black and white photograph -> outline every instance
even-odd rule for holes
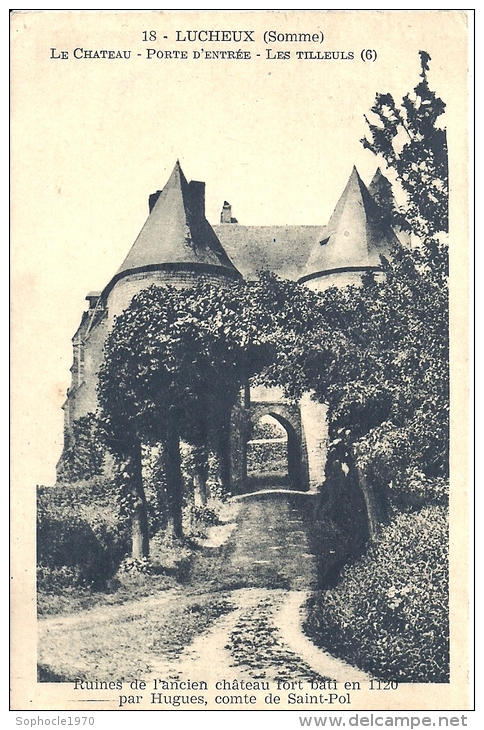
[[[469,87],[472,10],[230,11],[19,10],[11,12],[12,454],[11,508],[12,710],[155,710],[264,710],[320,714],[377,710],[471,710],[469,407]]]

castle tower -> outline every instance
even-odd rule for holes
[[[387,254],[398,241],[388,221],[359,176],[357,169],[353,167],[349,180],[337,204],[321,239],[312,249],[304,275],[299,279],[300,283],[305,283],[312,289],[323,290],[331,286],[344,286],[350,284],[358,284],[361,280],[361,275],[367,271],[377,271],[380,267],[380,254]]]
[[[226,254],[217,236],[205,217],[205,183],[197,181],[188,183],[178,161],[164,189],[150,196],[150,213],[142,229],[118,271],[102,294],[107,302],[110,318],[126,309],[135,294],[153,283],[168,283],[174,286],[190,286],[201,276],[211,280],[237,279],[241,276]]]
[[[153,284],[187,287],[202,279],[218,283],[223,286],[226,282],[242,277],[228,257],[215,233],[205,217],[205,183],[197,181],[187,182],[178,160],[165,187],[149,196],[149,215],[131,249],[119,269],[101,293],[88,293],[89,309],[83,313],[81,323],[73,339],[73,352],[72,381],[63,407],[65,418],[65,448],[71,443],[73,422],[95,410],[97,406],[96,389],[99,369],[103,358],[103,348],[116,316],[128,307],[135,294]]]

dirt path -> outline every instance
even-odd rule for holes
[[[280,633],[282,641],[293,651],[298,653],[302,660],[310,666],[320,676],[332,678],[340,682],[350,677],[352,681],[362,682],[372,678],[362,671],[353,667],[342,660],[334,657],[315,646],[302,631],[302,625],[304,618],[304,605],[309,596],[309,592],[293,591],[287,594],[284,603],[276,617],[276,625]]]
[[[239,606],[235,611],[219,619],[210,630],[197,637],[185,650],[178,659],[171,661],[161,661],[156,665],[148,679],[167,678],[183,680],[201,677],[211,684],[220,679],[295,679],[329,678],[341,682],[348,679],[362,683],[370,676],[317,648],[304,634],[302,630],[305,603],[310,593],[302,591],[265,590],[254,588],[234,592],[230,597]]]
[[[329,656],[314,646],[302,632],[303,606],[313,588],[317,586],[316,559],[311,549],[310,528],[313,497],[308,494],[266,491],[233,501],[227,507],[223,524],[212,530],[193,561],[190,578],[184,586],[118,606],[105,606],[68,616],[50,618],[40,621],[39,648],[42,663],[55,671],[74,676],[88,672],[90,657],[97,656],[97,668],[110,667],[116,676],[127,676],[122,661],[135,648],[147,679],[162,678],[207,680],[249,678],[282,679],[298,677],[307,679],[319,677],[335,679],[350,676],[355,680],[366,678],[362,673]],[[208,626],[190,634],[183,640],[183,623],[187,613],[214,606],[219,602],[222,610],[214,613]],[[165,635],[177,634],[178,645],[186,648],[166,654],[162,648],[171,642],[161,643],[157,635],[162,627]],[[112,657],[102,657],[96,647],[102,637],[109,635],[105,645],[111,647]]]
[[[310,546],[309,527],[314,506],[315,495],[284,490],[264,491],[235,499],[238,510],[236,516],[232,515],[232,520],[236,519],[236,528],[231,534],[224,551],[224,559],[214,579],[214,590],[232,586],[237,581],[240,586],[293,590],[306,590],[317,586],[317,572],[316,559]],[[194,578],[203,574],[203,568],[195,564],[193,572]]]
[[[236,667],[228,645],[231,633],[245,611],[255,605],[260,598],[263,592],[258,589],[245,589],[237,592],[237,596],[231,596],[239,607],[227,616],[218,619],[212,628],[199,636],[185,650],[179,659],[170,661],[162,660],[154,665],[148,680],[159,678],[185,679],[202,678],[210,684],[221,678],[240,678],[247,675],[246,671]]]

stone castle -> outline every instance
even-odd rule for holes
[[[65,416],[65,449],[72,441],[72,429],[76,420],[97,409],[97,374],[102,361],[104,343],[116,316],[128,307],[135,294],[153,284],[185,288],[201,278],[219,284],[239,278],[254,279],[258,270],[267,269],[281,277],[302,283],[314,290],[359,283],[364,272],[379,270],[381,254],[387,254],[398,239],[375,200],[381,186],[388,183],[378,169],[368,189],[354,167],[327,225],[279,226],[248,226],[241,224],[233,217],[230,204],[224,201],[219,225],[210,225],[205,216],[205,183],[197,181],[188,182],[178,162],[164,188],[149,196],[149,216],[126,258],[102,292],[90,292],[86,297],[89,305],[73,338],[72,382],[63,407]],[[246,453],[249,428],[240,428],[239,423],[254,425],[264,416],[271,416],[283,427],[287,435],[287,468],[291,488],[315,492],[323,482],[327,448],[326,407],[306,396],[298,403],[287,402],[279,388],[246,388],[238,408],[243,410],[244,418],[234,418],[231,428],[231,490],[235,493],[244,489],[247,474]]]

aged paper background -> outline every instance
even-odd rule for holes
[[[72,336],[77,327],[87,291],[100,290],[118,268],[145,220],[147,195],[163,184],[178,157],[189,178],[207,182],[207,219],[216,224],[224,198],[230,201],[239,220],[249,224],[325,224],[354,164],[367,182],[378,164],[358,141],[366,132],[363,114],[368,112],[377,91],[390,91],[398,101],[416,85],[419,49],[431,55],[430,85],[447,104],[443,122],[447,126],[450,161],[450,222],[452,359],[451,606],[452,665],[450,685],[403,685],[395,694],[360,692],[351,709],[465,709],[469,707],[468,542],[468,361],[467,357],[468,197],[468,17],[465,11],[293,11],[266,12],[206,11],[165,12],[23,11],[12,14],[11,35],[12,98],[12,491],[12,708],[17,709],[77,709],[71,685],[36,684],[35,549],[35,485],[55,483],[55,465],[62,449],[62,405],[69,382]],[[146,48],[180,49],[174,32],[201,28],[255,30],[256,43],[233,45],[252,52],[251,60],[193,60],[190,52],[210,44],[191,43],[187,59],[146,59]],[[354,61],[297,60],[291,43],[265,44],[262,37],[266,29],[284,33],[325,32],[324,50],[355,51]],[[75,59],[73,49],[131,49],[131,60]],[[290,60],[267,59],[267,48],[292,51]],[[143,42],[143,32],[152,29],[169,39],[157,43]],[[361,50],[375,49],[376,62],[362,62]],[[116,709],[115,695],[102,709]],[[68,59],[57,57],[68,50]]]

